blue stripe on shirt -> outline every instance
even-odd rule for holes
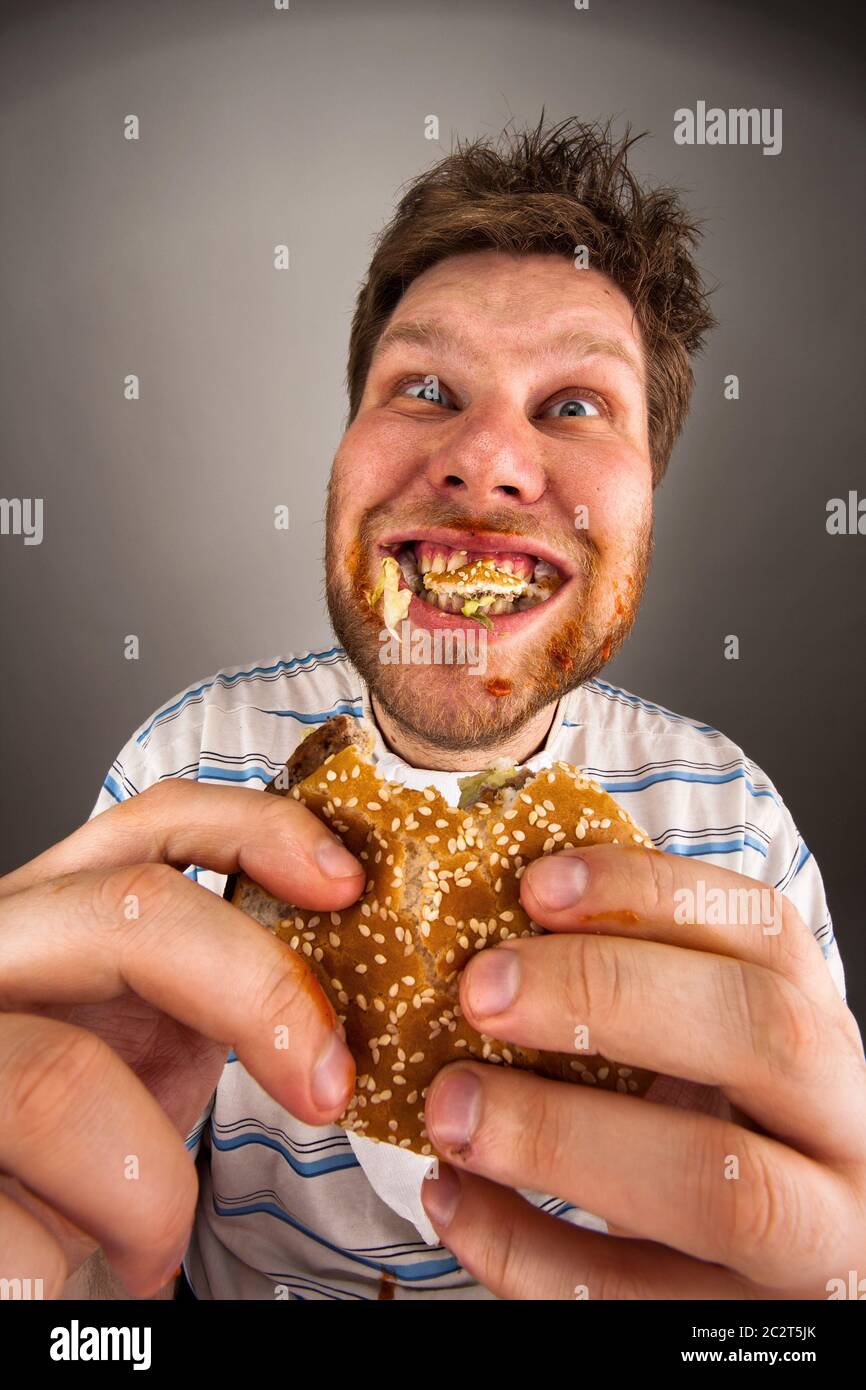
[[[311,652],[299,657],[279,661],[269,667],[257,667],[230,675],[220,673],[210,680],[185,692],[177,701],[158,712],[138,737],[137,741],[140,745],[148,738],[153,728],[161,721],[179,712],[185,704],[217,685],[227,688],[250,680],[270,677],[277,673],[284,674],[293,674],[302,669],[306,673],[314,670],[317,665],[337,656],[341,657],[346,653],[338,646],[323,652]]]
[[[456,1272],[460,1267],[454,1257],[424,1259],[405,1265],[367,1258],[349,1249],[345,1249],[321,1236],[276,1205],[277,1193],[269,1192],[275,1201],[252,1200],[259,1194],[249,1194],[231,1199],[235,1203],[242,1203],[246,1205],[230,1207],[220,1200],[214,1190],[213,1197],[213,1208],[218,1215],[228,1217],[262,1214],[270,1215],[291,1227],[317,1244],[328,1249],[354,1263],[411,1282],[422,1282]]]

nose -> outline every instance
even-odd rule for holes
[[[526,505],[536,502],[546,489],[545,471],[536,459],[531,440],[525,436],[529,426],[525,420],[515,420],[502,410],[492,406],[472,419],[470,410],[465,413],[458,432],[445,446],[437,450],[427,464],[427,477],[436,492],[447,497],[458,497],[467,507],[495,503],[501,506],[505,496]]]

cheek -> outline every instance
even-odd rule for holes
[[[406,421],[388,421],[373,410],[357,418],[342,440],[334,460],[334,480],[343,504],[343,512],[363,513],[405,491],[406,481],[414,470],[412,446]]]
[[[585,503],[588,511],[588,533],[598,548],[603,561],[631,554],[636,539],[648,523],[652,513],[652,482],[650,468],[646,460],[630,451],[618,451],[604,464],[589,469],[581,480],[579,500]]]

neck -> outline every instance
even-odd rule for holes
[[[542,747],[552,724],[556,708],[556,703],[546,707],[520,727],[512,736],[497,745],[485,747],[479,765],[479,753],[474,750],[448,750],[427,742],[421,737],[407,730],[383,710],[375,695],[371,693],[371,703],[376,720],[385,742],[389,749],[411,766],[447,771],[475,771],[491,764],[496,758],[506,758],[515,765],[524,762]]]

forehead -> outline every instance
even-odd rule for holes
[[[640,327],[629,299],[608,276],[593,268],[579,269],[565,256],[553,254],[516,254],[485,250],[448,257],[414,279],[393,311],[379,346],[387,346],[389,328],[426,318],[458,331],[481,354],[526,353],[528,346],[539,347],[548,340],[563,339],[575,331],[589,340],[593,335],[617,344],[641,365],[643,357]]]

